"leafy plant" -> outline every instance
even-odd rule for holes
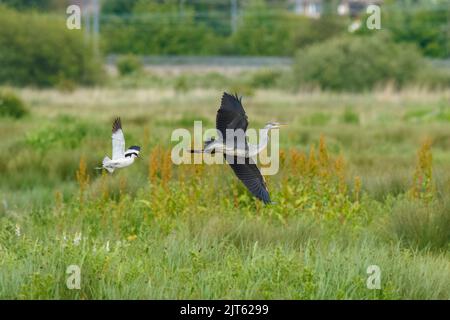
[[[297,52],[294,69],[294,76],[297,86],[318,86],[324,89],[355,91],[363,91],[392,82],[398,87],[402,87],[408,84],[413,83],[424,62],[419,52],[413,46],[394,43],[389,36],[382,34],[378,36],[366,37],[347,37],[336,38],[319,44],[313,45],[304,50]]]
[[[7,90],[0,90],[0,117],[6,117],[21,118],[26,115],[28,111],[24,103],[14,92]]]
[[[142,63],[138,57],[134,55],[130,54],[122,56],[117,59],[117,67],[121,75],[126,75],[139,72],[142,70]]]
[[[98,83],[103,77],[102,64],[97,61],[94,55],[92,47],[86,44],[80,31],[60,27],[65,24],[64,20],[49,15],[26,12],[19,12],[0,5],[0,52],[0,83],[23,86],[32,85],[43,87],[56,85],[62,80],[83,84],[91,84]]]

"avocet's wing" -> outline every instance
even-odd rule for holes
[[[125,140],[122,129],[121,125],[121,121],[120,118],[116,118],[113,123],[112,132],[112,160],[114,160],[124,158],[125,150]]]

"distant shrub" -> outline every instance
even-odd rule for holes
[[[424,55],[432,57],[446,58],[450,57],[450,52],[448,46],[449,41],[448,34],[448,22],[450,11],[450,7],[447,1],[416,1],[413,11],[409,8],[410,4],[406,1],[393,1],[383,7],[383,28],[389,29],[395,42],[409,42],[417,45]],[[366,26],[363,24],[361,29],[357,32],[368,34],[372,33],[372,30],[367,30]],[[362,21],[365,21],[365,17],[363,17]]]
[[[308,117],[303,120],[303,124],[315,126],[323,126],[328,124],[331,120],[331,115],[321,112],[315,112]]]
[[[292,20],[287,12],[271,11],[265,7],[261,2],[253,5],[245,10],[239,28],[232,35],[230,39],[234,54],[249,55],[290,55],[292,46],[291,37],[292,32],[291,24],[287,22]]]
[[[250,85],[256,88],[269,88],[274,87],[282,75],[282,73],[280,70],[262,69],[262,70],[255,72],[252,76],[250,80]]]
[[[97,128],[84,123],[75,122],[72,117],[58,117],[58,125],[47,126],[41,128],[36,131],[31,132],[26,135],[25,142],[37,150],[47,152],[48,150],[57,146],[63,148],[67,148],[72,149],[78,147],[84,138],[90,133],[95,136]]]
[[[22,100],[16,95],[12,91],[2,90],[0,93],[0,117],[7,117],[20,118],[27,114],[28,112]]]
[[[292,39],[293,49],[303,48],[316,43],[322,42],[343,33],[346,29],[346,20],[335,16],[325,16],[320,19],[307,18],[302,16],[295,16]]]
[[[127,54],[129,55],[122,56],[118,58],[117,62],[117,66],[118,70],[121,75],[126,75],[134,73],[136,73],[142,70],[142,63],[140,59],[136,56],[131,54]]]
[[[174,86],[175,91],[179,93],[184,93],[188,91],[190,89],[189,84],[187,79],[183,74],[175,79]]]
[[[231,48],[234,54],[251,55],[277,55],[286,56],[294,54],[296,49],[301,48],[314,43],[323,41],[343,32],[345,30],[344,19],[333,17],[324,17],[320,19],[314,19],[300,16],[286,10],[274,10],[264,2],[255,0],[257,1],[250,1],[243,12],[241,20],[236,32],[232,34],[230,38]]]
[[[360,121],[359,116],[359,115],[350,108],[346,108],[341,117],[341,121],[344,123],[349,124],[359,124]]]
[[[72,80],[65,79],[61,79],[56,85],[56,87],[59,91],[67,93],[69,93],[73,92],[77,88],[77,84]]]
[[[324,89],[336,90],[359,91],[369,90],[378,85],[383,85],[392,82],[399,88],[414,81],[419,71],[424,65],[424,61],[417,49],[411,45],[393,43],[388,35],[382,34],[376,36],[366,37],[360,36],[335,38],[320,44],[310,46],[296,55],[294,70],[294,76],[297,86],[318,86]]]
[[[202,24],[195,21],[195,12],[189,6],[185,6],[182,14],[180,14],[179,5],[173,2],[137,1],[132,10],[127,4],[127,9],[137,16],[130,18],[123,18],[121,15],[113,16],[102,26],[102,38],[105,39],[105,44],[107,52],[122,53],[167,55],[211,54],[215,54],[218,48],[216,39],[211,31]]]
[[[32,85],[43,87],[56,85],[63,80],[69,80],[76,83],[91,84],[98,82],[102,75],[101,63],[96,62],[92,48],[85,43],[82,32],[77,30],[68,30],[65,26],[65,20],[40,13],[20,13],[0,5],[0,83],[23,86]]]

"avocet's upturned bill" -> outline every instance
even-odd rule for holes
[[[132,146],[125,150],[125,140],[123,132],[120,118],[116,118],[113,123],[112,130],[112,159],[106,156],[103,160],[102,167],[96,169],[106,169],[109,173],[113,173],[117,169],[127,167],[134,163],[135,158],[138,158],[141,148],[138,146]]]

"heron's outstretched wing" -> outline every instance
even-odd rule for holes
[[[256,197],[265,203],[271,203],[271,201],[267,187],[264,179],[260,172],[259,168],[257,166],[251,158],[242,158],[234,157],[233,164],[229,163],[235,174],[244,184],[251,193]]]
[[[222,135],[223,141],[226,141],[226,129],[231,129],[236,130],[241,129],[245,133],[246,129],[247,131],[248,123],[247,116],[243,107],[240,99],[236,96],[231,95],[227,93],[224,93],[221,101],[221,105],[217,113],[216,120],[216,129],[220,131]]]
[[[112,160],[120,159],[124,157],[125,149],[125,141],[121,125],[121,121],[120,118],[116,118],[113,123],[112,130]]]

